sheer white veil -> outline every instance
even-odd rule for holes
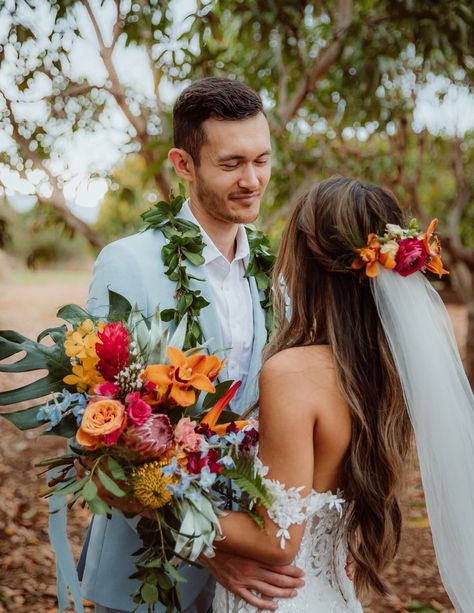
[[[379,266],[379,274],[371,281],[372,290],[383,326],[400,376],[408,411],[415,433],[416,444],[428,513],[440,573],[445,587],[457,611],[464,613],[474,613],[474,397],[462,365],[448,314],[438,294],[420,271],[406,278]]]

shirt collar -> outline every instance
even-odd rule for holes
[[[206,265],[219,258],[222,258],[227,261],[224,255],[221,253],[212,240],[199,223],[192,212],[190,207],[189,199],[184,202],[180,213],[183,218],[196,224],[200,229],[204,243],[206,244],[203,251],[203,255]],[[235,256],[233,261],[244,260],[244,264],[247,264],[250,254],[250,247],[244,225],[239,224],[239,226],[236,238],[237,240]]]

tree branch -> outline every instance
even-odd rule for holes
[[[112,59],[112,49],[106,46],[96,18],[88,0],[81,0],[86,9],[93,26],[99,46],[99,53],[106,69],[109,78],[112,84],[111,92],[120,108],[129,122],[136,131],[138,139],[143,143],[147,142],[146,123],[145,119],[141,116],[138,117],[133,114],[126,102],[126,93],[119,79],[114,65]]]
[[[27,139],[21,135],[18,123],[13,112],[11,101],[7,98],[3,92],[0,92],[3,95],[9,115],[9,119],[12,127],[13,137],[19,148],[24,158],[29,159],[32,163],[34,168],[43,171],[46,175],[52,188],[52,195],[48,197],[41,196],[37,194],[38,200],[50,206],[57,211],[68,228],[83,235],[93,247],[103,248],[103,243],[96,233],[90,227],[90,226],[74,215],[68,206],[63,193],[58,184],[57,178],[54,176],[44,162],[36,152],[30,150]]]
[[[352,0],[339,0],[336,16],[335,32],[333,40],[330,44],[321,54],[312,69],[305,74],[293,97],[288,102],[279,114],[282,119],[282,125],[285,126],[289,120],[293,118],[309,93],[313,91],[317,82],[324,76],[337,61],[342,51],[344,39],[352,21]]]
[[[126,101],[126,94],[115,68],[112,58],[113,47],[106,46],[96,18],[88,0],[81,0],[91,20],[97,39],[99,46],[99,52],[107,72],[110,81],[112,85],[111,88],[107,88],[114,97],[118,105],[131,125],[136,131],[137,139],[141,146],[141,154],[149,166],[155,162],[153,151],[147,148],[149,141],[146,122],[146,110],[141,106],[140,108],[141,112],[140,116],[135,116],[132,112]],[[162,168],[154,176],[155,183],[164,197],[168,197],[170,189],[170,185],[164,169]]]
[[[117,41],[122,31],[122,24],[120,18],[120,0],[115,0],[116,8],[116,20],[113,27],[113,35],[112,40],[110,48],[112,52],[115,47]]]

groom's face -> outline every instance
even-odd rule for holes
[[[201,207],[211,216],[221,221],[233,223],[251,223],[258,217],[261,201],[271,174],[271,144],[268,122],[262,113],[247,119],[233,121],[214,119],[205,120],[203,126],[207,138],[200,151],[200,164],[195,169],[195,177],[192,196],[198,200]]]

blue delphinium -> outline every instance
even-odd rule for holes
[[[80,426],[85,408],[89,397],[85,394],[77,393],[72,393],[65,389],[61,390],[63,391],[54,395],[53,399],[39,409],[36,417],[38,421],[50,422],[47,429],[47,432],[58,425],[66,411],[71,408],[72,414],[76,417],[77,425]]]

